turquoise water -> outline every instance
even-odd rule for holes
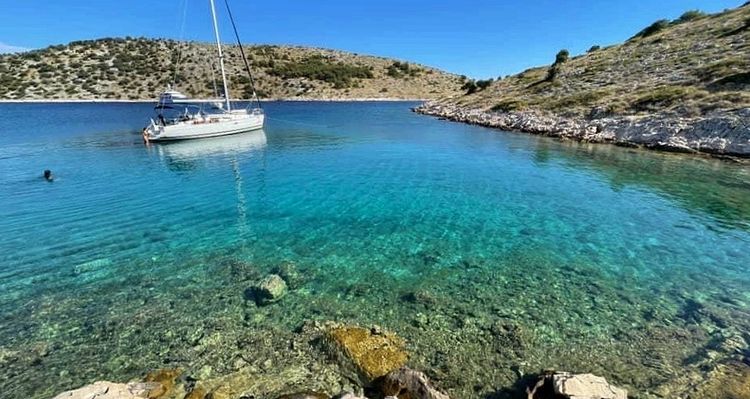
[[[573,143],[446,122],[410,113],[410,103],[269,103],[266,131],[227,138],[144,147],[138,132],[151,108],[150,104],[0,104],[0,384],[11,398],[43,397],[96,380],[127,380],[159,367],[179,367],[202,379],[218,378],[239,370],[271,376],[298,361],[328,363],[317,353],[284,356],[287,343],[306,320],[382,325],[407,339],[411,366],[427,371],[437,384],[456,397],[489,396],[513,385],[519,376],[546,368],[598,373],[639,393],[670,391],[687,375],[700,376],[710,365],[748,354],[750,316],[750,167],[745,164],[597,145]],[[295,265],[302,279],[280,303],[260,308],[244,299],[243,292],[255,280],[286,261]],[[42,170],[51,168],[57,180],[49,184],[40,178]],[[313,386],[320,383],[308,375],[293,384]]]

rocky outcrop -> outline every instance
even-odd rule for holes
[[[678,117],[665,114],[657,114],[646,116],[603,116],[597,113],[592,113],[589,118],[570,118],[533,112],[510,112],[504,113],[488,111],[481,109],[468,109],[447,103],[428,102],[414,109],[418,113],[440,117],[454,121],[513,131],[518,131],[567,139],[598,143],[606,143],[682,152],[696,152],[743,157],[750,157],[750,108],[731,111],[717,111],[701,117]]]
[[[54,397],[54,399],[144,399],[156,397],[154,393],[164,389],[157,383],[135,383],[121,384],[104,381],[100,381],[75,390],[64,392]]]
[[[527,395],[528,399],[564,398],[573,399],[627,399],[627,391],[621,388],[612,385],[607,382],[605,378],[589,374],[574,374],[566,372],[556,372],[542,375],[534,386],[527,388]]]
[[[361,385],[368,386],[376,379],[384,376],[394,370],[398,369],[404,365],[408,357],[407,353],[404,348],[404,341],[394,334],[382,331],[378,328],[368,329],[356,326],[334,326],[329,327],[325,332],[324,337],[326,349],[329,355],[341,365],[343,372],[353,379],[358,380]]]
[[[627,391],[609,384],[605,378],[596,376],[592,374],[583,374],[557,373],[552,376],[552,381],[555,393],[571,399],[627,399]]]
[[[396,397],[400,399],[449,399],[449,396],[441,392],[434,388],[424,373],[406,368],[401,368],[385,375],[380,383],[380,389],[383,394],[388,397]]]

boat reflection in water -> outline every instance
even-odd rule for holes
[[[169,163],[176,162],[190,162],[216,156],[229,157],[265,148],[267,144],[266,133],[262,130],[256,130],[254,131],[219,137],[211,138],[188,140],[154,144],[150,146],[164,159]]]
[[[156,153],[165,163],[169,170],[176,172],[189,172],[198,169],[201,165],[214,161],[231,160],[235,162],[244,154],[256,152],[265,148],[267,144],[266,133],[262,130],[256,130],[227,136],[160,143],[152,143],[147,148]]]
[[[241,173],[240,160],[250,158],[261,152],[267,146],[267,139],[264,130],[257,130],[249,132],[212,138],[197,139],[148,145],[166,162],[167,167],[171,170],[182,173],[195,171],[208,162],[214,161],[231,169],[234,177],[234,188],[237,199],[237,218],[238,236],[248,240],[254,236],[247,222],[247,212],[243,178]],[[264,202],[265,194],[264,159],[261,155],[256,183],[260,205]]]

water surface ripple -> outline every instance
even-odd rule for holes
[[[290,365],[278,353],[306,320],[328,320],[385,326],[407,339],[413,367],[425,370],[442,387],[458,398],[487,396],[513,385],[519,374],[553,368],[600,374],[636,393],[672,392],[681,380],[748,351],[750,324],[750,167],[712,159],[573,143],[446,122],[410,113],[408,103],[269,103],[266,131],[216,139],[144,147],[137,132],[152,108],[147,104],[0,104],[0,334],[0,385],[10,398],[44,397],[97,380],[129,380],[158,367],[179,367],[201,378],[216,378],[240,370],[271,375]],[[255,278],[291,261],[304,280],[280,303],[258,309],[242,295]],[[52,184],[40,178],[43,169],[51,169],[57,178]],[[196,341],[196,337],[211,337],[210,344]],[[250,351],[254,361],[238,355]]]

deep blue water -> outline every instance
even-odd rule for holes
[[[398,298],[416,287],[453,302],[433,312],[474,308],[477,321],[506,316],[534,331],[536,344],[561,354],[547,357],[555,366],[590,367],[615,379],[610,354],[624,346],[621,383],[637,390],[653,389],[671,377],[637,364],[639,331],[703,328],[680,349],[667,339],[652,339],[643,350],[669,352],[659,358],[677,373],[692,367],[688,360],[720,331],[740,331],[750,325],[750,166],[726,161],[597,145],[579,144],[446,122],[410,113],[410,103],[268,103],[266,130],[227,138],[144,146],[138,133],[150,114],[151,104],[0,104],[0,364],[1,381],[17,397],[46,395],[98,379],[130,379],[159,364],[196,368],[193,358],[158,360],[138,355],[153,348],[161,323],[145,323],[140,338],[97,335],[97,322],[128,326],[136,315],[162,300],[179,303],[157,317],[170,323],[201,323],[208,315],[201,305],[236,294],[234,306],[242,306],[243,283],[205,269],[225,258],[239,259],[265,271],[287,260],[311,277],[299,292],[264,313],[268,324],[287,332],[307,318],[381,324],[416,342],[412,350],[428,352],[441,344],[430,341],[430,328],[414,328],[414,310]],[[695,306],[725,321],[714,325],[690,312]],[[52,347],[38,360],[19,356],[41,345]],[[416,355],[413,362],[422,368],[439,367],[433,357]],[[463,397],[460,379],[446,377],[444,384]],[[493,354],[472,353],[466,364],[480,364]],[[477,372],[485,390],[497,389],[490,377]],[[586,348],[578,360],[561,347]],[[43,169],[51,169],[56,178],[51,184],[41,179]],[[63,371],[72,361],[83,365],[75,371]],[[530,364],[544,366],[539,355]],[[385,306],[392,310],[386,315],[377,313]]]

